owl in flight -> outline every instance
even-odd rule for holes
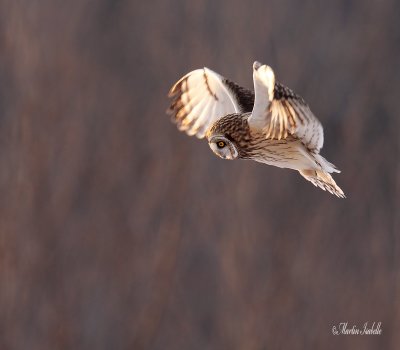
[[[168,111],[178,128],[190,135],[195,135],[199,138],[207,138],[210,147],[215,154],[224,159],[250,159],[278,167],[297,170],[307,180],[316,186],[341,198],[346,197],[330,174],[339,170],[319,154],[324,142],[322,125],[312,112],[304,100],[290,89],[275,80],[274,72],[269,66],[254,62],[253,69],[254,92],[240,86],[207,68],[194,70],[183,77],[172,87],[168,96],[173,100]]]

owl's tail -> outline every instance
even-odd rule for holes
[[[308,169],[306,170],[299,170],[300,174],[314,185],[335,195],[340,198],[345,198],[344,192],[342,190],[335,182],[331,175],[327,172],[322,170]]]

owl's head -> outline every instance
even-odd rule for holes
[[[211,137],[210,137],[208,141],[211,149],[215,154],[221,158],[226,159],[232,160],[237,158],[238,156],[238,150],[235,144],[223,135],[215,135]]]
[[[206,134],[210,148],[218,156],[224,159],[232,160],[238,158],[247,158],[245,152],[246,147],[249,143],[250,137],[250,133],[247,121],[247,117],[251,114],[249,113],[242,114],[238,113],[229,114],[216,121],[208,130]]]

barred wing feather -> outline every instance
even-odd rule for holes
[[[208,128],[215,122],[222,117],[228,114],[242,112],[243,108],[240,102],[242,90],[251,94],[246,90],[229,81],[220,75],[207,68],[192,71],[180,79],[171,89],[168,95],[173,100],[168,111],[180,130],[184,131],[190,136],[195,135],[199,138],[203,138]]]
[[[253,69],[253,76],[255,91],[255,102],[252,114],[248,121],[251,127],[261,130],[265,134],[266,138],[275,139],[285,139],[289,135],[293,135],[302,141],[309,150],[318,152],[323,147],[323,129],[321,124],[311,111],[304,100],[290,89],[275,81],[275,77],[274,73],[270,67],[255,62]]]

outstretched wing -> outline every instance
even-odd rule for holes
[[[255,102],[251,117],[248,120],[250,127],[261,130],[265,134],[266,138],[277,139],[281,139],[285,138],[289,135],[293,135],[299,139],[311,150],[319,151],[323,145],[323,129],[321,124],[311,111],[305,101],[291,90],[283,85],[275,81],[275,77],[274,73],[270,67],[259,63],[255,62],[253,66],[253,76],[255,91]]]
[[[177,125],[179,129],[184,131],[190,136],[195,135],[199,138],[203,138],[208,128],[216,121],[220,118],[228,114],[235,113],[239,113],[252,110],[254,99],[254,94],[250,91],[237,85],[218,74],[207,68],[192,71],[180,79],[171,89],[168,95],[173,100],[167,112],[172,115],[172,119]]]

